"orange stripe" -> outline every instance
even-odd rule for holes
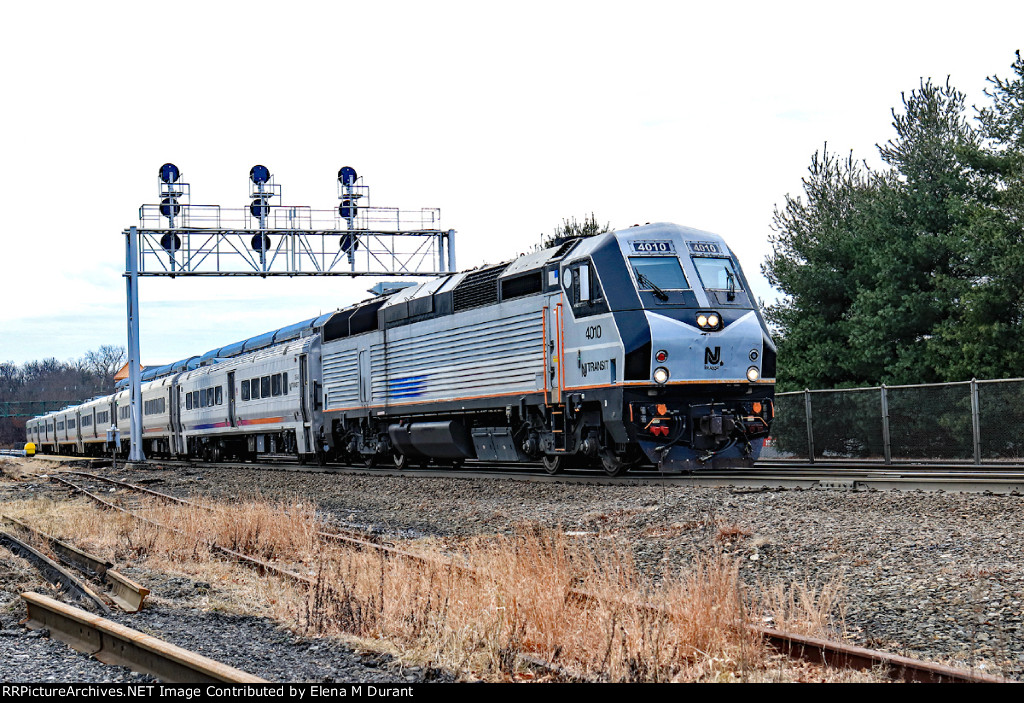
[[[559,327],[558,333],[559,337],[559,403],[561,403],[564,394],[565,386],[565,376],[564,372],[565,366],[565,355],[564,334],[565,330],[564,313],[563,305],[560,298],[560,302],[558,303],[559,315],[558,313]]]
[[[739,384],[744,383],[752,386],[761,385],[774,385],[776,380],[762,380],[752,384],[744,378],[743,380],[699,380],[669,381],[665,386],[680,385],[700,385],[729,384]],[[581,390],[597,388],[606,388],[613,387],[612,384],[595,384],[597,385],[573,386],[567,386],[565,390]],[[656,386],[655,382],[649,381],[617,382],[614,386]]]
[[[238,422],[240,426],[263,424],[281,423],[285,421],[283,417],[273,417],[271,418],[264,418],[249,420],[239,420]]]

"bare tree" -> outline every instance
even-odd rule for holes
[[[87,352],[84,358],[87,366],[100,380],[103,386],[113,387],[113,375],[125,364],[127,356],[125,348],[111,345],[103,345],[97,350]]]

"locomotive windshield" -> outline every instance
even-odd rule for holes
[[[706,290],[726,290],[732,292],[743,289],[730,259],[725,258],[693,257],[693,261],[703,284]]]
[[[676,290],[687,290],[689,286],[678,259],[674,256],[630,257],[630,262],[640,290],[652,290],[657,291],[661,289]]]

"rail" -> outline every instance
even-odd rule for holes
[[[45,542],[52,551],[65,563],[70,565],[88,576],[104,582],[111,589],[107,594],[124,612],[133,613],[139,611],[150,591],[112,568],[113,564],[88,553],[43,532],[15,518],[5,515],[0,515],[0,522],[4,522],[15,526],[24,532],[34,535]]]
[[[110,609],[89,587],[58,564],[25,542],[5,532],[0,532],[0,546],[4,546],[13,553],[32,563],[47,581],[76,600],[86,603],[103,613],[109,613]]]
[[[34,630],[48,629],[51,637],[66,643],[77,651],[89,654],[105,664],[125,666],[170,683],[268,683],[265,680],[224,664],[42,595],[30,592],[21,594],[28,611],[27,627]]]

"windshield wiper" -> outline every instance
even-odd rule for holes
[[[734,300],[736,296],[736,290],[735,277],[732,272],[727,269],[726,270],[728,290],[728,294],[727,299],[730,301]]]
[[[669,296],[646,276],[642,272],[636,271],[638,281],[641,285],[645,285],[651,289],[656,297],[662,301],[665,302],[669,300]]]

